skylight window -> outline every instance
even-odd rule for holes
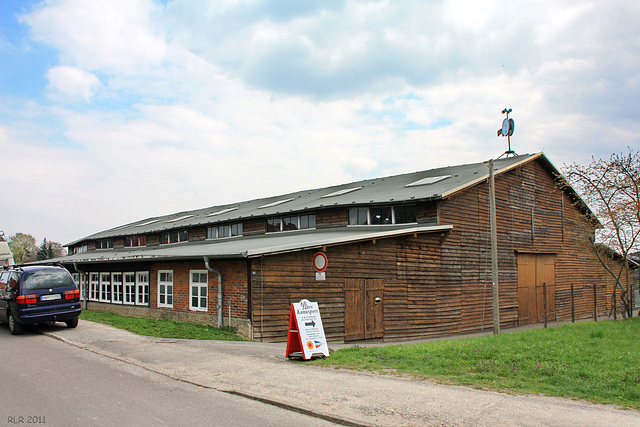
[[[208,214],[207,215],[208,217],[225,214],[226,213],[231,212],[238,209],[238,207],[231,207],[233,208],[229,208],[223,209],[219,211]]]
[[[322,196],[322,198],[326,198],[338,196],[350,193],[351,192],[356,191],[362,188],[362,186],[359,187],[349,188],[336,191],[332,193]]]
[[[180,221],[185,219],[190,218],[194,216],[193,214],[188,214],[174,219],[168,220],[165,222],[170,223]]]
[[[154,219],[141,224],[138,224],[135,226],[140,227],[141,227],[149,225],[161,221],[158,219]]]
[[[262,209],[276,206],[286,203],[295,199],[291,198],[290,199],[286,199],[273,202],[259,207],[258,209]]]
[[[409,187],[427,185],[435,183],[441,181],[450,177],[452,175],[446,175],[444,176],[427,177],[409,184],[405,185],[405,187]]]
[[[120,230],[126,228],[130,226],[130,224],[126,224],[126,225],[119,226],[111,229],[108,231],[115,231]]]

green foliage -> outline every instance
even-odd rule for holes
[[[83,310],[80,319],[106,324],[141,335],[164,338],[210,340],[243,341],[243,338],[228,330],[223,330],[212,326],[166,320],[162,320],[132,317],[94,311]]]
[[[393,371],[422,378],[433,378],[446,383],[471,385],[483,388],[525,393],[534,393],[590,400],[594,402],[611,403],[640,409],[640,317],[628,320],[599,322],[583,322],[546,329],[529,330],[475,338],[436,341],[422,344],[364,348],[354,347],[335,351],[330,357],[313,362],[319,365],[384,372]]]
[[[36,256],[36,260],[45,260],[49,259],[56,258],[66,255],[66,251],[62,245],[57,242],[49,241],[45,238],[40,246],[37,251]]]
[[[53,258],[53,249],[52,244],[49,240],[49,243],[45,238],[40,246],[37,251],[36,258],[38,260],[44,260]]]
[[[17,233],[9,238],[8,244],[13,254],[15,263],[19,264],[36,260],[36,241],[34,237],[28,234],[21,233]]]

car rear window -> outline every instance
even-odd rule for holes
[[[33,290],[66,287],[73,287],[75,284],[72,277],[67,272],[62,270],[45,269],[26,273],[23,276],[22,286],[23,290]]]

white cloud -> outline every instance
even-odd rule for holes
[[[62,62],[90,70],[102,69],[107,72],[135,72],[146,66],[161,65],[165,53],[166,47],[162,34],[154,27],[154,19],[162,8],[150,0],[49,0],[30,14],[23,15],[21,19],[30,26],[34,39],[52,45],[59,50]]]
[[[70,99],[81,98],[89,103],[97,89],[101,86],[101,82],[94,74],[75,67],[67,66],[57,66],[48,70],[46,76],[49,82],[48,88],[53,92],[54,96],[60,95],[64,98]]]
[[[496,137],[504,107],[512,108],[517,127],[511,145],[518,153],[545,151],[557,165],[639,146],[640,39],[633,32],[640,15],[639,7],[625,1],[575,3],[567,1],[481,2],[347,1],[297,2],[174,0],[165,5],[149,0],[47,0],[22,17],[34,40],[54,48],[60,63],[48,65],[48,98],[0,102],[0,148],[13,158],[30,158],[29,167],[10,166],[9,186],[25,186],[48,204],[52,221],[45,220],[34,198],[31,217],[2,218],[17,231],[52,223],[63,237],[40,235],[66,242],[90,233],[149,216],[396,173],[485,160],[506,151],[506,139]],[[92,101],[79,109],[76,100]]]

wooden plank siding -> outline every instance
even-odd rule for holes
[[[348,217],[347,210],[343,209],[329,209],[321,210],[316,213],[317,227],[318,229],[334,227],[338,227],[347,226],[348,221]]]
[[[327,247],[325,253],[328,258],[326,280],[317,282],[311,260],[316,251],[305,251],[250,259],[253,337],[258,340],[286,341],[290,303],[305,299],[318,302],[327,338],[331,341],[342,341],[345,336],[345,281],[352,279],[379,279],[383,287],[383,339],[392,340],[459,334],[492,328],[492,286],[488,188],[487,182],[481,182],[442,201],[418,204],[418,222],[454,226],[450,233],[423,234]],[[518,254],[543,254],[546,267],[556,271],[543,280],[556,280],[548,285],[551,320],[571,319],[570,287],[574,284],[576,318],[593,317],[593,284],[598,286],[597,302],[599,315],[610,310],[613,281],[599,263],[589,240],[594,230],[582,213],[555,184],[554,178],[540,161],[536,160],[496,176],[500,306],[500,322],[503,329],[519,325],[518,270]],[[346,224],[346,208],[318,212],[318,226]]]
[[[252,274],[251,290],[252,300],[252,321],[255,339],[270,341],[285,340],[289,319],[290,304],[305,298],[311,301],[318,302],[327,339],[343,341],[345,329],[345,300],[344,287],[346,278],[374,278],[383,280],[386,294],[387,285],[395,279],[396,247],[394,239],[387,239],[371,242],[331,247],[325,251],[328,261],[325,281],[316,281],[315,271],[312,265],[312,258],[316,251],[305,251],[253,259],[251,264]]]
[[[597,259],[589,239],[593,234],[593,229],[584,216],[556,186],[553,178],[539,162],[531,162],[498,177],[496,183],[498,241],[501,326],[518,325],[517,262],[517,253],[522,252],[545,254],[555,254],[555,293],[549,296],[549,301],[555,305],[550,311],[556,314],[550,320],[571,319],[570,287],[572,282],[579,289],[597,284],[601,286],[598,297],[598,313],[604,313],[609,310],[613,281],[606,273]],[[443,245],[443,251],[452,245],[452,250],[475,247],[475,253],[468,251],[466,261],[469,273],[462,281],[463,288],[478,287],[478,283],[470,279],[476,276],[481,278],[481,285],[491,286],[488,217],[488,185],[484,183],[442,202],[440,208],[441,223],[455,225],[452,235],[459,234],[461,239],[459,245],[446,240]],[[470,330],[492,326],[490,308],[488,314],[477,307],[469,307],[465,311],[471,322],[466,324]],[[591,317],[593,312],[593,294],[576,295],[576,317]],[[464,205],[473,203],[474,196],[477,202],[476,209],[464,209]],[[479,322],[483,318],[487,323]]]

